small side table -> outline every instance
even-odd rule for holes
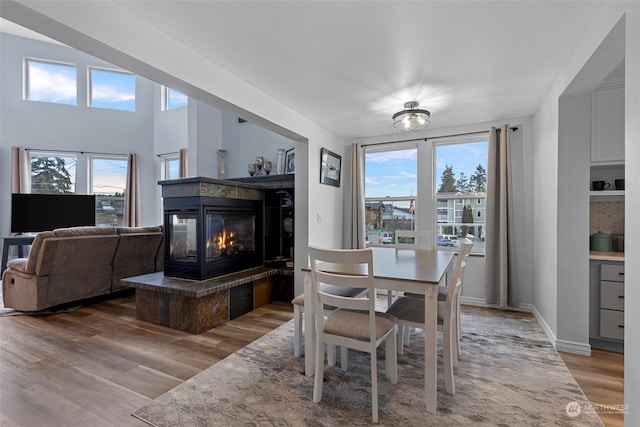
[[[3,242],[2,263],[0,266],[0,278],[4,271],[7,267],[9,248],[11,246],[18,246],[18,256],[23,258],[24,254],[24,247],[32,244],[34,240],[35,236],[33,235],[20,235],[16,236],[8,236],[2,238]]]

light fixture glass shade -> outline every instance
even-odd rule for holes
[[[430,113],[429,111],[417,108],[419,103],[415,101],[404,103],[404,110],[394,114],[392,117],[394,121],[393,126],[397,129],[404,131],[411,131],[423,129],[429,126],[430,122]]]

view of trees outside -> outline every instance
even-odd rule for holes
[[[31,192],[43,194],[66,194],[75,193],[75,180],[76,158],[69,156],[31,156]]]
[[[365,153],[365,214],[367,241],[373,244],[395,243],[393,235],[395,230],[414,229],[415,215],[427,215],[435,220],[436,227],[434,239],[439,246],[458,246],[454,237],[448,240],[450,236],[462,237],[469,233],[475,234],[479,241],[474,247],[479,248],[484,246],[485,207],[485,196],[487,180],[488,141],[471,142],[435,145],[433,152],[435,170],[417,170],[418,150],[414,148]],[[423,175],[430,173],[434,173],[434,184],[435,212],[415,212],[415,199],[417,192],[417,186]]]

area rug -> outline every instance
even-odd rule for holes
[[[465,307],[462,314],[463,334],[463,357],[455,373],[456,395],[445,393],[441,350],[439,353],[437,414],[426,413],[424,404],[423,341],[420,333],[413,334],[404,354],[398,357],[398,384],[392,385],[384,375],[384,349],[379,350],[379,426],[456,426],[460,425],[525,426],[602,426],[601,422],[577,384],[533,317],[527,314],[504,311]],[[313,379],[303,375],[303,358],[293,358],[293,325],[291,321],[183,383],[131,414],[153,426],[359,426],[371,424],[370,372],[368,355],[350,350],[348,372],[326,366],[322,401],[317,404],[312,401]]]

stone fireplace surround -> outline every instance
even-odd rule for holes
[[[136,315],[138,319],[192,333],[199,334],[213,327],[270,302],[275,292],[275,288],[284,280],[292,283],[293,269],[280,266],[273,268],[261,266],[204,280],[192,280],[167,276],[162,272],[122,279],[122,284],[136,289]],[[264,200],[264,189],[274,190],[293,187],[293,175],[278,175],[263,178],[259,184],[199,177],[159,182],[163,187],[162,197],[190,197],[197,196],[235,198]]]

